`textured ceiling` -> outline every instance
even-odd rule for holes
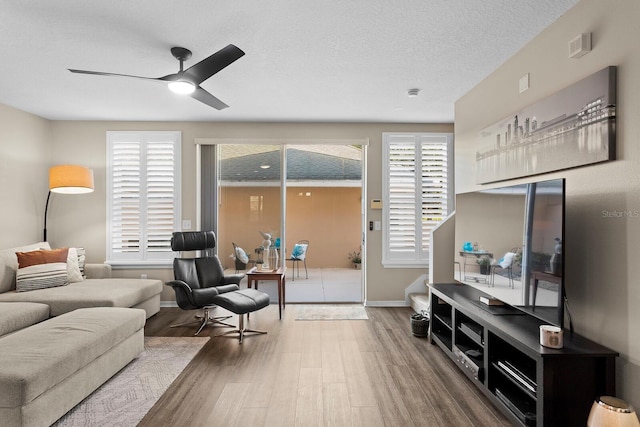
[[[65,120],[238,121],[389,122],[453,122],[453,103],[575,4],[579,0],[352,0],[334,1],[302,0],[252,0],[232,1],[210,0],[169,1],[165,0],[105,1],[69,0],[0,0],[0,102],[48,119]],[[247,54],[201,85],[231,107],[219,112],[189,97],[174,95],[159,83],[133,79],[72,74],[66,68],[71,68],[158,77],[178,71],[178,62],[170,55],[171,46],[182,46],[194,51],[187,68],[232,42]],[[406,97],[410,88],[421,89],[417,98]]]

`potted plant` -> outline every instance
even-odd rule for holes
[[[484,256],[479,258],[478,259],[477,261],[480,267],[480,274],[485,275],[489,275],[490,273],[491,258]]]
[[[352,261],[354,268],[359,269],[361,269],[361,265],[362,261],[361,256],[361,252],[359,251],[354,251],[350,253],[349,252],[348,258]]]

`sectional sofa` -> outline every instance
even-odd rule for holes
[[[4,426],[48,426],[66,413],[137,356],[144,348],[144,326],[146,319],[159,311],[162,282],[158,280],[140,279],[111,279],[109,266],[87,264],[84,269],[87,278],[61,286],[20,292],[15,290],[18,267],[16,253],[51,249],[45,241],[34,244],[0,251],[0,423]]]
[[[66,286],[60,286],[26,292],[16,292],[16,276],[18,267],[16,253],[33,251],[40,249],[51,249],[47,241],[33,244],[9,249],[0,250],[0,302],[31,302],[47,304],[50,308],[50,316],[57,316],[74,310],[78,308],[97,307],[128,307],[145,309],[147,319],[158,312],[160,308],[160,296],[163,285],[161,281],[149,279],[125,279],[111,278],[111,271],[110,266],[103,264],[86,264],[84,268],[86,278],[80,281],[71,283]]]

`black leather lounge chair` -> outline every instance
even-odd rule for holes
[[[177,305],[184,310],[203,309],[203,314],[201,324],[195,335],[199,334],[204,327],[210,324],[218,323],[228,327],[235,327],[222,321],[232,316],[210,318],[210,310],[217,305],[239,315],[238,328],[216,336],[224,336],[235,333],[241,344],[246,333],[266,334],[266,332],[246,328],[244,315],[270,305],[268,294],[252,289],[239,290],[239,284],[245,274],[238,274],[224,275],[224,270],[218,256],[213,253],[216,243],[216,238],[213,231],[204,231],[200,232],[174,232],[171,243],[173,250],[182,252],[186,251],[205,250],[205,256],[197,258],[174,258],[174,272],[175,280],[166,283],[175,290]],[[186,325],[182,323],[171,327]]]
[[[218,317],[211,317],[211,311],[215,306],[214,298],[221,294],[239,290],[239,285],[244,274],[225,275],[224,270],[218,256],[213,253],[216,243],[216,237],[214,231],[202,231],[198,232],[174,232],[171,240],[172,250],[179,252],[205,250],[204,256],[189,258],[175,258],[173,264],[174,276],[175,280],[166,283],[175,290],[176,300],[179,307],[185,310],[202,310],[202,315],[196,315],[197,320],[173,325],[171,327],[183,326],[194,323],[201,323],[195,335],[199,334],[205,326],[217,323],[229,327],[235,327],[222,321],[232,316]]]

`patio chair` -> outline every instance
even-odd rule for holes
[[[494,286],[495,282],[495,275],[497,270],[503,270],[507,272],[507,276],[509,281],[509,287],[514,289],[513,272],[513,266],[516,255],[515,249],[511,251],[506,253],[503,257],[498,260],[493,261],[490,266],[490,286]]]
[[[292,262],[292,280],[295,280],[295,271],[297,265],[298,273],[298,278],[300,275],[300,262],[302,262],[304,266],[307,280],[308,278],[308,272],[306,262],[307,257],[309,249],[309,240],[299,240],[294,246],[291,253],[291,256],[286,259]]]

